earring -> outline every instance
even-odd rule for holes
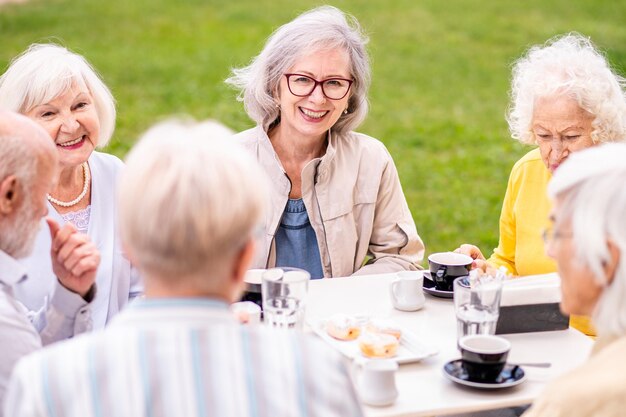
[[[348,114],[348,108],[346,108],[343,112],[344,116],[346,114]]]

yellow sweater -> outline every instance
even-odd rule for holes
[[[546,255],[541,231],[548,225],[548,218],[551,207],[551,203],[547,195],[547,185],[552,175],[545,166],[542,160],[538,149],[534,149],[517,161],[511,172],[502,208],[499,225],[500,231],[499,244],[488,261],[497,266],[505,266],[510,274],[522,276],[549,273],[557,271],[555,262]],[[585,317],[573,316],[569,324],[588,335],[596,334],[590,326],[589,319]]]

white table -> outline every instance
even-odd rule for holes
[[[401,365],[396,378],[399,396],[394,405],[386,407],[365,407],[365,414],[370,417],[431,416],[470,412],[528,404],[539,395],[547,382],[584,362],[588,356],[593,344],[592,340],[574,329],[560,331],[504,335],[513,344],[509,357],[509,362],[549,362],[553,365],[548,369],[524,367],[527,377],[526,381],[513,388],[489,391],[472,389],[453,383],[443,376],[442,369],[446,362],[461,357],[456,348],[456,321],[452,299],[435,298],[427,295],[425,306],[417,312],[402,312],[394,309],[391,304],[388,287],[395,275],[387,274],[358,277],[313,280],[310,285],[307,312],[308,319],[320,319],[339,312],[349,314],[367,314],[374,317],[389,317],[417,335],[422,341],[440,349],[437,355],[417,363]]]

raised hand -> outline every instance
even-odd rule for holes
[[[95,245],[86,234],[79,233],[73,225],[69,223],[65,224],[62,228],[52,219],[48,217],[46,219],[50,232],[52,241],[51,250],[51,258],[53,271],[61,284],[70,291],[77,293],[84,298],[88,293],[94,284],[97,270],[100,262],[100,255],[98,250]]]

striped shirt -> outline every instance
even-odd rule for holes
[[[108,327],[101,331],[56,344],[23,359],[17,365],[7,393],[6,416],[103,417],[140,417],[249,416],[253,417],[310,416],[363,416],[342,357],[314,338],[294,332],[238,325],[225,305],[217,300],[199,299],[158,299],[140,300],[115,317]]]

